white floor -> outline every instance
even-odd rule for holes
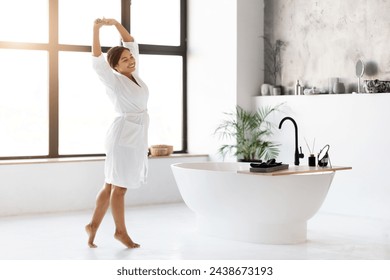
[[[113,238],[113,223],[112,216],[108,213],[97,236],[96,243],[99,247],[91,250],[86,244],[87,236],[84,230],[84,226],[90,219],[91,211],[31,216],[7,217],[0,218],[0,260],[131,260],[186,260],[190,259],[203,260],[255,260],[259,259],[278,260],[390,260],[390,222],[352,217],[318,214],[308,222],[308,240],[305,244],[293,245],[264,245],[233,241],[215,238],[199,234],[196,230],[196,217],[184,204],[167,204],[128,208],[126,213],[127,225],[133,240],[141,244],[141,248],[132,250],[126,249]]]

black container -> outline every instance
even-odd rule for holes
[[[308,158],[308,164],[309,166],[314,167],[316,166],[316,158],[314,154],[311,154]]]

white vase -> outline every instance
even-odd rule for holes
[[[270,95],[271,93],[270,91],[271,85],[267,84],[263,84],[261,87],[261,95],[265,96],[266,95]]]

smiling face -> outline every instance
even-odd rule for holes
[[[126,76],[130,77],[133,72],[134,72],[135,68],[135,59],[129,50],[125,49],[124,49],[118,61],[118,62],[114,68],[116,71]]]
[[[115,46],[110,49],[107,53],[107,60],[109,64],[113,69],[122,74],[130,78],[135,69],[135,59],[131,53],[129,49],[122,46]]]

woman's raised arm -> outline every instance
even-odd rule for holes
[[[92,55],[97,57],[101,55],[102,54],[100,40],[100,28],[105,25],[107,26],[111,26],[111,25],[115,26],[119,33],[123,42],[134,42],[134,39],[121,23],[114,19],[107,19],[105,18],[101,19],[99,18],[94,21],[93,32],[93,34]]]
[[[104,24],[103,20],[102,20],[98,18],[94,21],[93,32],[93,38],[92,51],[92,55],[96,57],[98,57],[102,54],[100,40],[100,29]]]
[[[123,42],[134,42],[134,38],[131,35],[125,28],[123,25],[114,19],[107,19],[107,21],[116,27],[121,37]]]

